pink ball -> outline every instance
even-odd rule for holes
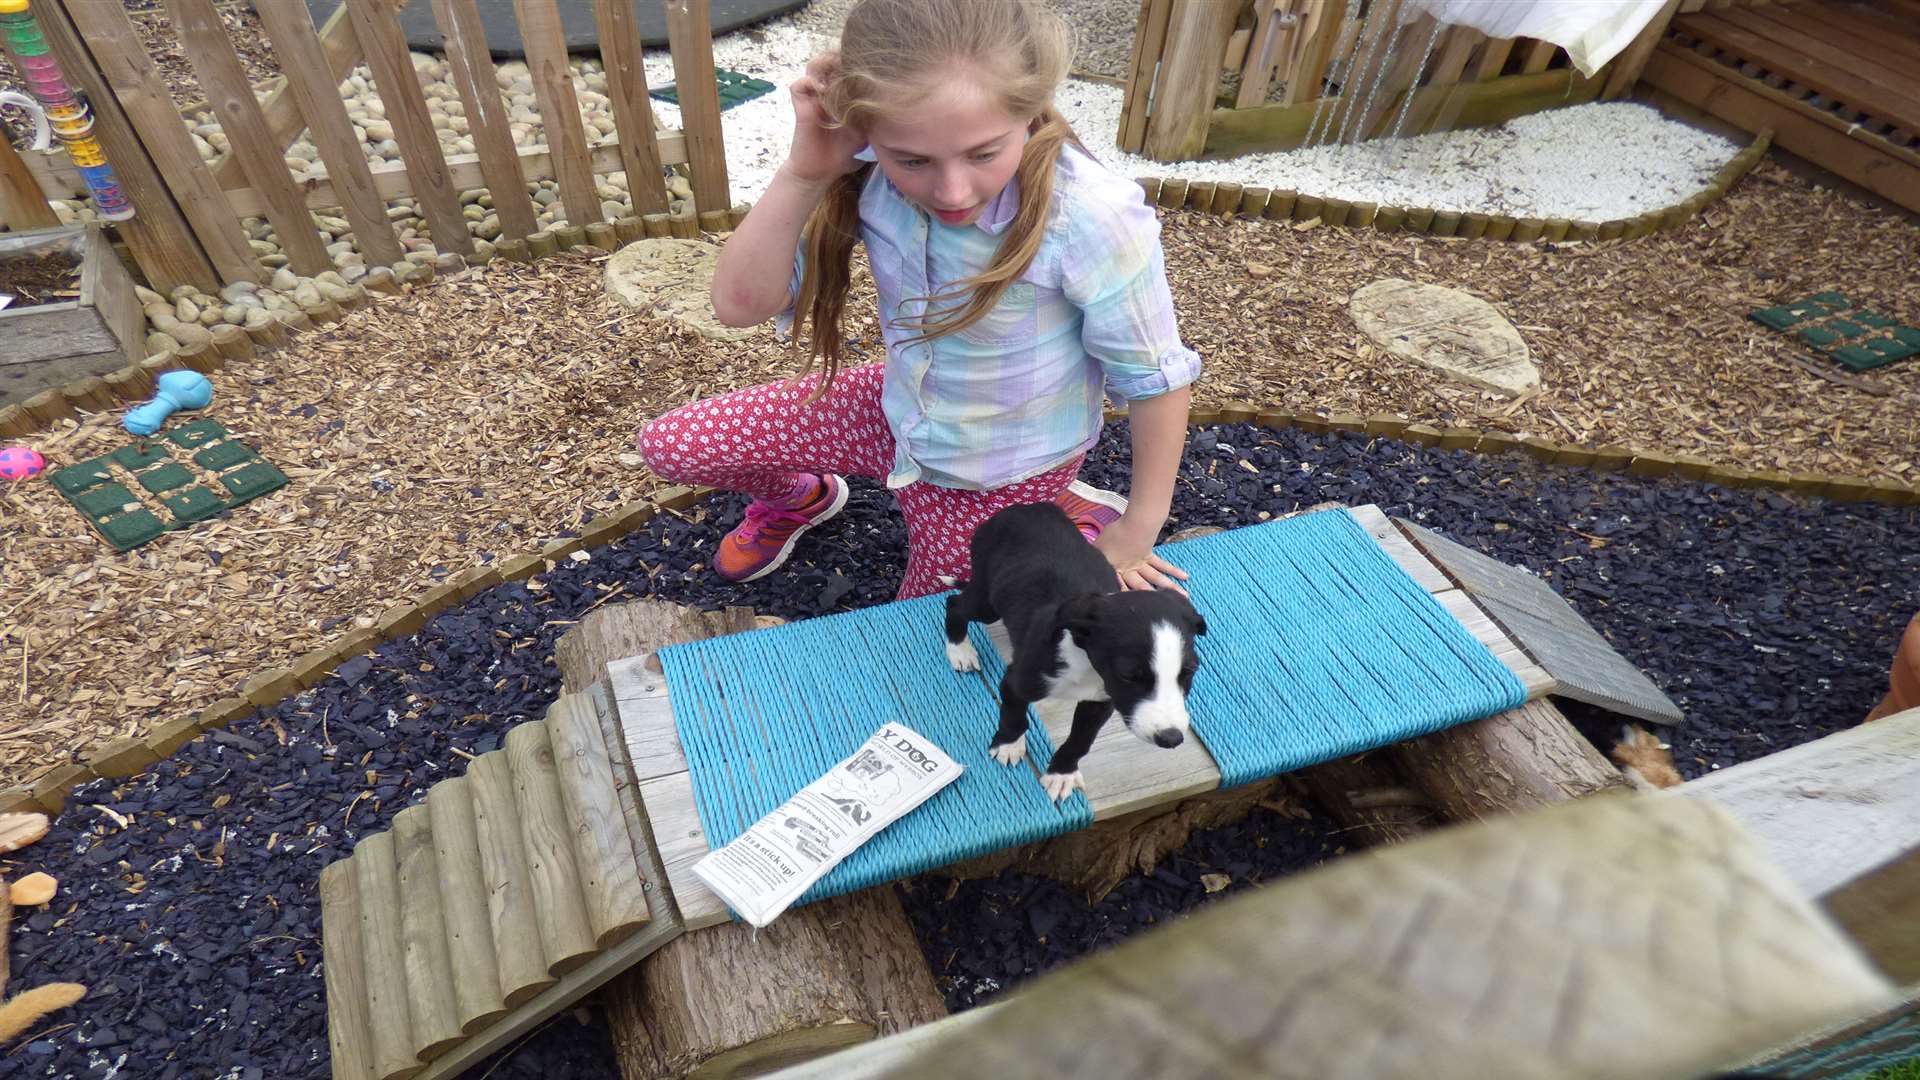
[[[39,453],[29,448],[16,446],[0,449],[0,479],[15,481],[27,479],[39,474],[45,467],[45,458]]]

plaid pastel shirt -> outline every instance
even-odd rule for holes
[[[1018,208],[1018,181],[1011,181],[973,224],[957,228],[938,223],[898,192],[878,168],[873,169],[860,198],[861,231],[875,278],[887,355],[882,404],[896,442],[896,458],[886,484],[894,489],[922,480],[944,487],[989,491],[1057,468],[1092,446],[1098,439],[1105,395],[1129,403],[1184,387],[1200,376],[1201,360],[1180,341],[1155,215],[1136,183],[1113,173],[1071,145],[1061,153],[1046,233],[1033,263],[986,316],[963,332],[908,346],[913,330],[898,323],[924,315],[927,299],[988,266]],[[797,257],[788,310],[779,318],[782,331],[789,331],[803,266]]]

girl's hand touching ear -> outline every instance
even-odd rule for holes
[[[827,184],[861,165],[853,156],[866,145],[866,137],[848,126],[830,127],[832,120],[825,109],[822,98],[824,89],[836,75],[839,61],[837,50],[819,54],[810,61],[805,74],[790,85],[795,115],[794,138],[784,167],[795,179],[812,184]]]

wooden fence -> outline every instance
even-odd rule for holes
[[[1467,26],[1438,26],[1423,12],[1401,27],[1402,12],[1412,10],[1408,0],[1143,0],[1117,140],[1121,149],[1166,161],[1289,149],[1313,142],[1355,142],[1392,133],[1493,124],[1540,109],[1622,96],[1629,92],[1675,11],[1754,0],[1671,0],[1624,52],[1590,78],[1579,75],[1556,44],[1528,38],[1491,39]],[[1237,77],[1238,87],[1230,102],[1219,95],[1223,76]],[[1268,102],[1275,85],[1279,100]]]
[[[369,264],[392,264],[404,254],[386,209],[393,199],[414,198],[438,251],[474,253],[460,195],[482,187],[492,194],[503,250],[542,239],[527,185],[555,179],[569,229],[608,231],[594,176],[624,169],[637,225],[653,236],[722,226],[730,204],[707,0],[664,0],[683,129],[656,133],[632,6],[622,0],[593,0],[616,135],[590,144],[573,87],[556,0],[514,0],[547,143],[516,148],[474,0],[432,0],[451,78],[463,104],[476,153],[449,155],[442,149],[397,16],[403,0],[346,0],[317,28],[297,0],[262,2],[255,6],[283,73],[264,100],[257,99],[211,0],[165,0],[173,30],[232,149],[206,163],[122,5],[91,0],[34,0],[33,10],[70,82],[88,93],[108,158],[139,213],[119,228],[134,258],[157,290],[188,283],[206,290],[264,276],[241,221],[254,215],[270,220],[293,269],[311,275],[333,267],[313,211],[334,211],[346,219]],[[337,84],[364,59],[399,146],[400,162],[373,163],[353,128]],[[83,192],[79,175],[63,152],[25,155],[41,190],[56,198]],[[663,166],[686,165],[692,192],[690,213],[671,221]],[[306,130],[325,166],[294,176],[283,155]]]

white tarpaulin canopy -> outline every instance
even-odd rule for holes
[[[1401,10],[1402,21],[1409,21],[1423,11],[1443,23],[1470,26],[1494,38],[1528,37],[1552,42],[1566,50],[1572,63],[1583,75],[1591,76],[1626,47],[1665,5],[1667,0],[1408,0]]]

